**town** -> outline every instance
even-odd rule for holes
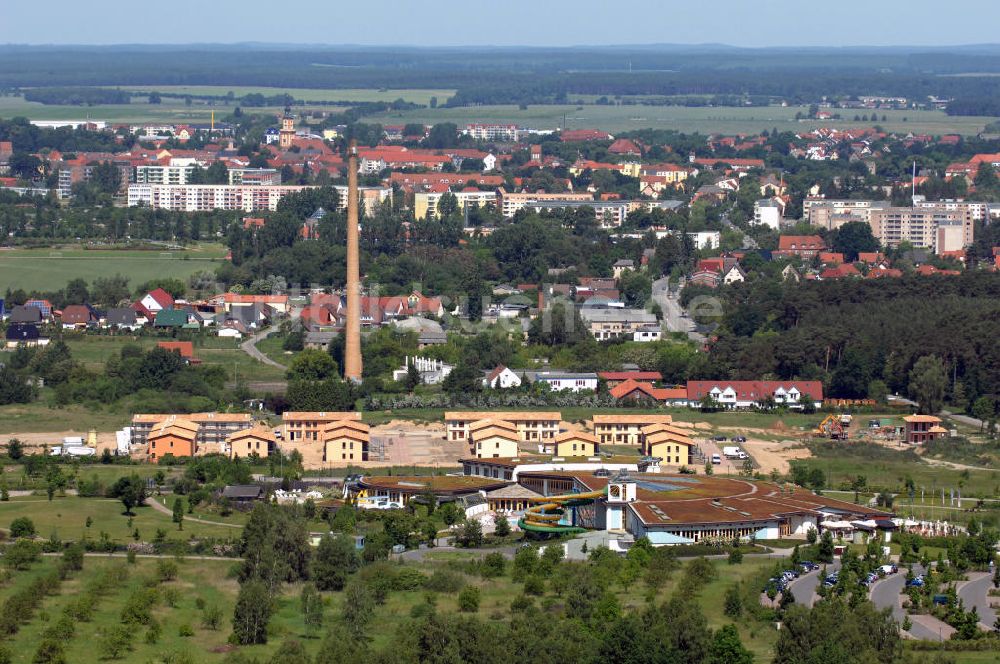
[[[857,75],[847,82],[803,48],[801,69],[765,48],[732,73],[726,49],[628,48],[625,73],[599,64],[615,49],[576,47],[527,55],[499,47],[496,63],[475,49],[427,49],[403,87],[395,70],[404,50],[243,47],[177,49],[176,80],[157,72],[156,47],[95,47],[79,56],[103,73],[82,72],[64,47],[0,46],[0,330],[0,662],[79,662],[597,661],[974,663],[992,661],[1000,645],[1000,344],[1000,107],[993,78],[991,56],[955,49],[955,64],[901,65],[891,49],[837,53],[830,62]],[[243,62],[239,77],[216,67]]]

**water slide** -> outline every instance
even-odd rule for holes
[[[518,525],[523,531],[550,534],[579,533],[586,531],[583,527],[562,525],[558,523],[564,517],[566,509],[591,504],[595,499],[606,497],[608,489],[598,491],[533,498],[532,501],[540,503],[528,508],[523,518],[519,520]]]

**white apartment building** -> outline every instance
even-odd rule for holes
[[[516,125],[506,124],[469,124],[464,128],[463,133],[472,137],[477,140],[488,141],[503,141],[512,142],[517,140],[518,136],[518,129]]]
[[[193,212],[217,210],[228,210],[250,212],[261,210],[275,211],[278,203],[284,196],[311,188],[306,186],[205,185],[180,185],[134,184],[128,187],[128,207],[139,206],[165,210]]]
[[[497,204],[498,196],[495,190],[492,191],[431,192],[418,192],[414,194],[414,219],[434,218],[438,216],[437,207],[441,197],[447,193],[455,196],[462,211],[469,207],[481,207],[488,204]]]
[[[890,204],[886,201],[856,200],[843,200],[808,198],[803,201],[803,217],[810,225],[833,230],[850,221],[862,221],[869,224],[872,211],[888,208]]]
[[[189,183],[190,177],[195,167],[200,165],[195,159],[171,159],[169,165],[148,164],[136,166],[135,179],[136,184],[179,185],[185,185]]]
[[[271,168],[230,168],[228,171],[228,181],[230,185],[249,185],[272,186],[281,184],[281,175],[280,170]]]
[[[763,225],[768,227],[774,230],[778,230],[782,217],[781,210],[777,202],[771,199],[763,199],[755,202],[754,209],[754,219],[753,223],[758,226]]]
[[[917,248],[930,249],[939,254],[949,251],[956,251],[973,244],[974,222],[970,207],[953,208],[943,204],[926,204],[919,207],[890,207],[872,211],[870,221],[873,235],[884,245],[894,247],[905,241]]]

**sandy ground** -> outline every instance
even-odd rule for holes
[[[38,454],[55,446],[61,445],[64,437],[82,437],[86,439],[87,432],[71,431],[62,432],[24,433],[11,434],[4,439],[16,438],[26,445],[28,453]],[[113,452],[116,448],[116,440],[114,432],[97,433],[97,451],[99,455],[105,449],[109,449]]]
[[[744,448],[760,466],[760,472],[765,475],[769,474],[773,469],[783,474],[788,473],[790,469],[789,461],[795,459],[803,459],[811,456],[811,452],[806,448],[801,446],[801,441],[794,440],[770,441],[765,441],[748,437],[747,442],[742,444]]]

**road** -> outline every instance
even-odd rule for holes
[[[944,417],[952,419],[960,423],[983,430],[985,426],[982,420],[963,415],[957,414],[943,409],[940,414]],[[994,426],[1000,431],[1000,422]]]
[[[789,587],[796,602],[794,603],[807,607],[812,607],[815,602],[818,598],[816,591],[822,581],[822,572],[823,568],[821,565],[820,569],[803,575],[791,583]],[[826,565],[827,573],[829,574],[840,569],[841,564],[839,559],[835,559],[833,563]]]
[[[991,573],[983,572],[969,572],[968,580],[957,585],[956,590],[966,609],[971,610],[973,606],[977,609],[980,619],[980,627],[990,632],[997,618],[995,609],[991,607],[988,592],[993,586]]]
[[[677,297],[672,297],[669,288],[669,278],[664,277],[653,282],[652,289],[653,300],[659,305],[663,312],[663,320],[670,332],[683,332],[692,340],[700,344],[705,343],[705,336],[695,331],[695,323],[689,318],[682,316],[684,312]]]
[[[274,325],[251,336],[240,344],[241,351],[242,350],[253,358],[267,365],[282,369],[287,369],[287,367],[273,360],[258,350],[256,346],[257,343],[278,330]]]
[[[870,598],[877,609],[890,609],[895,619],[901,626],[907,614],[901,605],[900,596],[905,589],[906,579],[906,572],[901,567],[900,571],[875,582],[870,589]],[[912,624],[909,632],[914,638],[922,640],[939,641],[948,640],[955,629],[931,615],[911,615],[910,619]],[[913,565],[914,574],[924,574],[925,570],[919,565]]]

